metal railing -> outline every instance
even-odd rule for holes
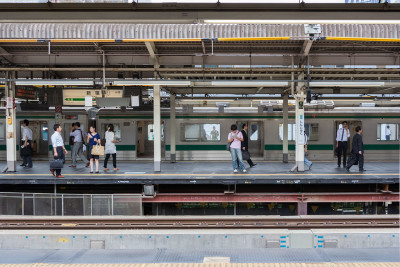
[[[20,215],[43,216],[131,216],[137,216],[142,215],[142,196],[139,194],[61,194],[39,193],[0,193],[0,215]]]

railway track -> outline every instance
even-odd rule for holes
[[[399,216],[394,215],[372,216],[365,216],[361,215],[353,216],[292,216],[288,217],[274,216],[236,216],[214,217],[187,216],[183,217],[83,217],[17,217],[0,217],[0,230],[23,229],[39,229],[43,230],[58,229],[258,229],[302,229],[325,228],[396,228],[400,227],[399,220]]]

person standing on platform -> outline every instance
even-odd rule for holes
[[[349,173],[351,167],[358,162],[359,168],[359,172],[361,173],[365,171],[363,168],[364,160],[364,153],[362,137],[361,132],[362,134],[362,130],[360,126],[356,126],[356,133],[353,138],[352,147],[352,155],[346,167],[346,169]]]
[[[90,165],[91,170],[90,173],[93,173],[93,160],[95,160],[96,170],[96,174],[100,173],[99,172],[99,155],[92,155],[92,152],[91,154],[94,145],[100,144],[101,140],[100,136],[96,131],[95,127],[94,126],[90,126],[90,133],[88,133],[87,140],[87,141],[89,144],[89,149]]]
[[[55,132],[54,133],[51,137],[52,142],[54,159],[62,159],[64,163],[65,161],[65,155],[68,154],[67,150],[65,149],[64,142],[61,135],[62,128],[60,124],[54,124],[53,128]],[[61,175],[61,169],[50,169],[51,173],[58,178],[63,178],[65,177]],[[56,174],[53,173],[55,172]]]
[[[385,130],[386,140],[390,140],[391,134],[390,127],[388,124]]]
[[[109,170],[107,167],[108,159],[110,158],[110,154],[111,155],[113,159],[113,163],[114,171],[116,171],[118,170],[116,166],[116,147],[117,146],[114,144],[118,142],[115,137],[114,127],[113,124],[110,124],[106,127],[108,128],[106,132],[105,133],[105,141],[106,139],[105,148],[105,152],[104,171],[108,171]]]
[[[337,130],[337,135],[336,139],[337,143],[336,144],[338,161],[337,162],[338,168],[340,168],[341,162],[341,157],[343,153],[343,167],[346,167],[346,161],[348,144],[348,140],[350,137],[350,132],[347,126],[347,121],[343,121],[342,124],[342,128]]]
[[[304,130],[304,163],[309,169],[310,170],[311,170],[312,164],[313,163],[306,158],[306,154],[308,151],[308,137],[305,132]]]
[[[80,124],[81,123],[77,122],[73,124],[75,125],[71,131],[70,136],[73,137],[73,149],[71,149],[72,153],[72,165],[68,166],[70,167],[76,167],[77,161],[77,156],[78,154],[81,159],[86,165],[86,167],[89,167],[89,162],[85,156],[83,155],[83,151],[84,139],[87,134],[81,130],[83,129],[80,128]]]
[[[25,119],[21,128],[22,132],[21,147],[21,154],[23,159],[23,163],[19,166],[22,166],[26,168],[33,168],[31,155],[32,153],[32,130],[28,127],[29,123],[29,120]]]
[[[243,140],[243,136],[241,132],[237,130],[237,125],[233,124],[232,126],[231,124],[231,131],[228,136],[228,141],[230,148],[231,155],[233,164],[234,173],[238,173],[238,167],[242,170],[243,174],[247,172],[244,165],[242,158],[241,147],[241,143]],[[238,165],[237,159],[239,162],[239,166]]]
[[[243,141],[241,143],[242,150],[249,152],[248,151],[248,137],[247,133],[248,129],[248,125],[247,124],[243,124],[241,132],[243,136]],[[251,158],[250,157],[247,161],[250,166],[251,167],[253,167],[257,164],[252,162]]]

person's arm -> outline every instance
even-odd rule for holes
[[[362,153],[362,142],[360,134],[357,139],[357,149],[359,154],[361,155]]]
[[[336,138],[336,148],[338,148],[338,138],[337,136]],[[337,132],[337,135],[338,136],[339,129]]]
[[[347,131],[347,137],[350,138],[350,132],[348,128],[346,129]]]
[[[58,155],[56,147],[53,145],[56,144],[55,139],[56,139],[54,135],[52,135],[51,138],[52,143],[53,147],[53,151],[54,157],[58,157]]]
[[[305,144],[305,151],[304,149],[305,153],[307,153],[308,149],[307,151],[307,144]]]
[[[25,139],[24,144],[25,148],[28,144],[28,136],[29,135],[25,134]],[[25,131],[25,130],[24,129],[24,131]]]

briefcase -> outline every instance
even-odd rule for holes
[[[64,165],[64,163],[63,159],[53,159],[55,160],[51,160],[50,163],[50,169],[62,169]]]
[[[93,145],[91,152],[92,155],[95,155],[100,156],[104,155],[104,151],[105,147],[100,145],[100,144],[96,145]]]
[[[246,150],[242,150],[242,159],[245,160],[249,160],[250,159],[250,155],[248,151]]]

